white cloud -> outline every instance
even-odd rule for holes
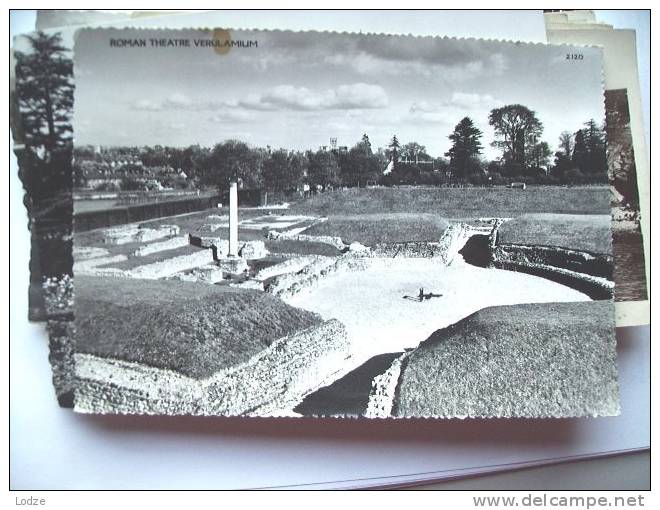
[[[149,111],[172,111],[176,110],[195,111],[200,111],[221,109],[231,105],[229,103],[213,101],[194,101],[184,94],[180,93],[175,93],[163,99],[141,99],[132,103],[131,107],[136,110]]]
[[[411,108],[409,116],[409,120],[417,122],[421,122],[450,125],[454,121],[455,117],[451,111],[447,110],[424,111],[424,110]]]
[[[368,108],[371,109],[385,108],[388,104],[388,97],[385,91],[381,86],[362,83],[358,83],[351,85],[342,85],[337,88],[332,103],[335,108],[350,109]]]
[[[147,99],[142,99],[135,102],[131,105],[133,109],[143,111],[158,111],[162,110],[162,103],[154,101]]]
[[[484,55],[466,55],[464,59],[440,59],[410,55],[405,58],[391,58],[390,56],[363,51],[352,54],[348,53],[338,53],[324,58],[324,63],[336,66],[340,68],[349,67],[354,71],[363,75],[372,76],[382,75],[403,76],[420,76],[429,78],[433,77],[454,82],[481,77],[501,75],[507,68],[506,58],[502,54]]]
[[[264,110],[291,110],[370,109],[385,108],[388,104],[388,98],[386,92],[381,86],[363,83],[355,83],[321,91],[317,91],[304,87],[297,87],[290,85],[280,85],[272,88],[260,95],[254,94],[248,96],[237,104],[247,109]]]
[[[447,104],[460,108],[463,108],[469,110],[473,110],[478,108],[483,109],[483,108],[490,109],[500,106],[504,104],[489,94],[485,95],[474,93],[453,92],[451,99]]]
[[[412,104],[410,108],[410,113],[427,113],[436,112],[439,110],[439,106],[433,104],[426,101],[420,101]]]
[[[247,120],[248,116],[244,113],[240,113],[241,110],[260,110],[264,111],[285,110],[300,110],[304,111],[333,110],[380,109],[388,106],[388,97],[384,89],[378,85],[363,83],[344,84],[334,88],[321,91],[290,85],[281,85],[273,87],[261,94],[250,94],[240,100],[212,101],[195,101],[181,93],[177,93],[160,100],[148,99],[142,99],[132,103],[131,107],[135,110],[146,111],[155,111],[176,110],[217,112],[218,118],[233,116],[234,120]]]
[[[254,120],[255,116],[253,112],[248,111],[241,109],[226,108],[216,111],[212,117],[211,115],[210,119],[213,122],[222,124],[230,122],[245,122]]]
[[[465,116],[470,116],[478,123],[485,123],[491,109],[502,105],[503,103],[489,94],[483,94],[459,92],[454,92],[448,100],[441,103],[432,103],[425,101],[414,102],[409,109],[409,117],[415,120],[424,122],[445,124],[453,126]]]
[[[181,93],[175,93],[165,99],[164,103],[165,107],[180,108],[184,109],[193,106],[192,100],[185,95]]]

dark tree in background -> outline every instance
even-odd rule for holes
[[[15,52],[17,84],[16,88],[22,119],[26,143],[35,150],[44,149],[43,159],[47,160],[55,148],[65,146],[71,143],[72,137],[71,115],[73,104],[73,62],[68,56],[68,50],[63,46],[60,35],[47,35],[39,31],[36,35],[27,36],[33,51],[27,53]]]
[[[370,140],[367,134],[365,133],[364,133],[360,141],[357,145],[361,146],[365,153],[369,155],[373,155],[372,146]]]
[[[395,171],[398,164],[400,160],[400,144],[396,135],[394,135],[388,146],[386,153],[388,159],[392,162],[393,166],[393,171]]]
[[[559,148],[565,157],[570,159],[572,153],[573,145],[573,135],[568,131],[564,131],[560,134],[559,141]]]
[[[572,163],[575,168],[582,170],[586,168],[589,159],[587,147],[585,142],[583,130],[578,130],[575,134],[572,158]]]
[[[455,127],[453,132],[449,136],[453,146],[444,155],[450,158],[450,168],[453,174],[458,178],[464,180],[469,177],[478,166],[478,158],[483,148],[480,141],[482,133],[474,124],[472,120],[468,117],[464,117]]]
[[[271,153],[268,158],[264,160],[263,167],[263,181],[266,189],[274,191],[284,191],[295,190],[301,184],[307,164],[307,160],[304,155],[292,151],[288,151],[281,149]]]
[[[341,174],[343,183],[349,186],[364,186],[370,182],[374,182],[379,178],[381,170],[379,158],[373,154],[372,147],[368,137],[365,133],[359,142],[349,150],[347,154],[340,157]]]
[[[308,171],[308,182],[313,186],[321,185],[325,188],[337,186],[341,183],[340,169],[336,157],[332,152],[326,151],[318,151],[316,152],[309,152],[308,157],[309,164]]]
[[[559,135],[558,148],[554,155],[554,166],[552,170],[553,176],[561,182],[566,180],[572,167],[572,157],[574,145],[574,135],[568,131],[564,131]]]
[[[46,308],[41,286],[45,278],[52,277],[58,279],[72,274],[72,251],[71,239],[73,204],[72,197],[72,130],[71,121],[73,102],[73,64],[59,34],[49,35],[39,32],[26,38],[29,50],[15,52],[16,90],[12,98],[17,116],[13,124],[15,142],[24,144],[14,146],[20,168],[20,176],[26,191],[26,203],[32,236],[30,302],[30,318],[34,320],[44,319],[49,312]]]
[[[550,157],[553,155],[547,142],[542,141],[540,142],[529,145],[528,150],[527,160],[529,167],[539,173],[545,173],[548,171],[548,167],[550,163]]]
[[[520,104],[513,104],[491,110],[489,117],[489,123],[494,129],[496,138],[492,145],[503,150],[503,156],[505,165],[510,174],[515,175],[523,173],[528,167],[529,146],[535,144],[543,132],[543,125],[536,116],[535,112]]]
[[[229,187],[230,182],[239,180],[249,189],[259,189],[262,184],[262,166],[264,157],[263,153],[250,147],[246,143],[234,140],[230,140],[215,145],[202,164],[200,179],[203,184],[216,186],[220,192],[226,191]]]
[[[606,139],[604,129],[599,126],[594,119],[589,119],[582,130],[584,134],[584,139],[587,155],[587,159],[586,168],[583,169],[584,173],[590,175],[603,182],[607,182],[606,178],[607,174]]]
[[[409,142],[401,147],[400,151],[400,155],[402,159],[409,163],[418,163],[419,160],[425,160],[430,158],[426,152],[426,147],[416,142]]]

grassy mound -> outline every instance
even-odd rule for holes
[[[610,194],[608,186],[561,187],[553,186],[531,186],[523,191],[501,187],[493,188],[453,188],[417,187],[358,189],[337,190],[316,195],[309,199],[292,205],[291,212],[298,214],[314,214],[327,216],[340,215],[392,213],[429,213],[451,218],[466,218],[486,216],[516,216],[527,213],[598,214],[610,214]]]
[[[75,313],[77,352],[141,363],[154,367],[170,369],[195,378],[204,378],[219,370],[245,361],[278,339],[322,322],[319,315],[287,305],[280,300],[263,292],[189,282],[83,277],[77,276],[75,280]]]
[[[381,242],[432,241],[437,241],[449,224],[444,218],[433,214],[387,213],[380,214],[344,215],[331,216],[327,221],[314,225],[303,233],[310,235],[316,235],[339,236],[347,244],[356,241],[368,246],[372,246]]]
[[[504,223],[500,228],[498,234],[498,241],[505,244],[516,244],[534,246],[542,245],[547,246],[553,246],[602,254],[612,255],[611,215],[528,214]]]
[[[412,352],[404,362],[395,398],[394,415],[401,416],[525,416],[529,417],[609,415],[618,414],[618,393],[613,315],[613,302],[589,302],[569,303],[528,304],[487,308],[476,313],[443,330],[439,330]]]

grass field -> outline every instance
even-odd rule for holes
[[[211,215],[228,216],[228,211],[215,208],[195,213],[171,217],[166,217],[139,223],[139,225],[149,228],[157,229],[164,225],[179,225],[181,236],[196,231],[203,225],[220,221],[207,218]],[[122,244],[116,246],[105,244],[103,229],[93,230],[94,231],[80,232],[75,234],[76,245],[85,246],[102,247],[110,250],[112,254],[130,254],[144,242]],[[245,229],[241,231],[241,240],[263,239],[261,232]],[[240,218],[244,219],[262,216],[267,212],[251,209],[247,209],[240,212]],[[218,235],[228,235],[227,228],[218,230]]]
[[[577,303],[526,304],[483,309],[448,328],[438,331],[411,353],[404,362],[395,399],[394,416],[525,416],[529,417],[611,415],[618,412],[616,358],[612,302],[589,301]]]
[[[239,228],[239,241],[261,240],[265,242],[267,249],[272,253],[290,253],[303,255],[314,254],[320,255],[335,256],[340,254],[339,250],[329,245],[315,242],[302,242],[284,239],[278,240],[266,240],[263,230],[243,228]],[[130,243],[119,245],[112,245],[104,243],[104,234],[102,229],[74,234],[76,246],[105,248],[112,255],[126,255],[130,260],[122,264],[122,268],[131,268],[161,259],[168,254],[161,252],[148,257],[133,258],[133,251],[146,244],[142,242]],[[180,227],[180,235],[186,235],[191,232],[197,231],[202,225],[221,222],[217,219],[209,219],[210,215],[226,216],[227,212],[220,209],[210,209],[201,212],[179,216],[162,218],[141,223],[144,227],[157,229],[164,225],[176,225]],[[246,209],[239,209],[239,217],[240,221],[266,215],[268,210]],[[221,227],[210,235],[216,236],[222,239],[228,239],[228,227]],[[276,210],[276,214],[286,214],[286,211]],[[302,225],[310,222],[301,222]]]
[[[292,211],[301,214],[314,214],[328,216],[328,222],[315,225],[304,233],[339,236],[346,242],[358,241],[367,245],[383,242],[437,240],[448,223],[446,218],[467,219],[483,217],[514,217],[501,227],[501,241],[507,243],[555,246],[606,254],[612,254],[610,229],[609,188],[601,186],[567,187],[533,186],[524,191],[504,188],[385,188],[340,190],[314,196],[293,206]]]
[[[356,241],[368,246],[372,246],[380,242],[429,241],[437,241],[450,223],[440,216],[426,213],[417,214],[405,213],[383,213],[381,214],[342,215],[332,215],[327,221],[317,224],[306,230],[304,234],[339,236],[347,244]]]
[[[587,251],[600,254],[612,254],[611,215],[527,214],[504,223],[499,230],[498,241],[505,244],[538,245],[562,247],[570,249]]]
[[[417,187],[358,189],[339,190],[316,195],[307,200],[292,204],[291,211],[296,213],[322,215],[321,216],[396,213],[428,213],[450,218],[470,218],[486,216],[516,216],[526,213],[591,214],[610,214],[610,192],[607,186],[562,187],[550,186],[531,186],[524,190],[501,188],[451,188]]]
[[[76,276],[75,324],[77,329],[76,352],[141,363],[154,367],[170,369],[195,378],[204,378],[219,370],[245,361],[278,339],[320,323],[320,317],[313,313],[287,305],[277,298],[263,292],[187,282],[114,278],[100,278]]]
[[[421,241],[436,241],[448,224],[448,219],[458,220],[485,217],[513,217],[517,219],[502,226],[502,241],[518,244],[531,244],[557,246],[611,254],[609,236],[609,188],[601,186],[565,187],[531,186],[525,191],[502,188],[446,188],[424,187],[380,188],[338,190],[320,194],[293,204],[289,210],[273,210],[273,215],[295,215],[328,216],[328,221],[314,225],[303,233],[311,235],[339,236],[346,244],[355,241],[372,246],[378,242]],[[168,224],[178,224],[182,235],[195,231],[205,224],[221,221],[217,219],[209,219],[210,214],[226,216],[226,210],[216,208],[197,213],[148,221],[141,224],[153,228]],[[339,251],[328,245],[281,240],[269,241],[265,244],[271,253],[284,253],[338,255]],[[132,252],[143,243],[134,243],[117,246],[105,245],[100,230],[76,234],[75,241],[77,246],[96,246],[108,249],[112,255],[121,254],[131,256]],[[239,227],[239,240],[265,240],[263,230]],[[238,218],[242,221],[268,214],[268,209],[240,209]],[[212,234],[228,239],[228,228],[222,227]]]

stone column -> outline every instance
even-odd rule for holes
[[[238,195],[237,182],[231,182],[229,193],[229,243],[228,256],[238,256],[238,250]]]

